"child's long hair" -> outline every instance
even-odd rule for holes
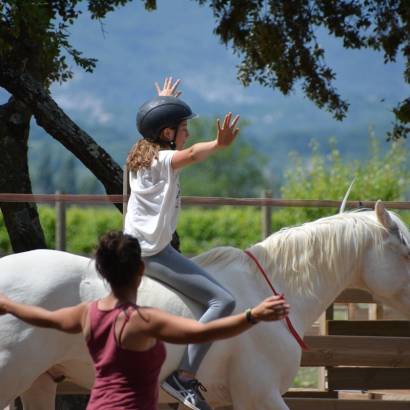
[[[127,166],[129,171],[136,172],[141,169],[150,168],[151,164],[154,159],[158,159],[158,153],[161,147],[160,145],[154,142],[148,140],[144,138],[142,138],[132,147],[128,155],[127,160]]]

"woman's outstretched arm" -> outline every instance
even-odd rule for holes
[[[219,319],[206,323],[201,323],[194,320],[173,315],[158,309],[148,308],[140,308],[134,316],[136,324],[140,331],[148,336],[154,337],[167,342],[179,344],[194,343],[201,343],[235,336],[251,328],[254,324],[248,320],[245,313],[234,315]],[[263,321],[273,321],[283,319],[289,312],[289,305],[280,296],[272,296],[251,310],[251,316],[256,322]]]
[[[10,314],[31,325],[46,328],[52,328],[69,333],[81,333],[83,326],[83,321],[84,315],[87,309],[87,303],[85,302],[76,306],[64,308],[52,311],[36,306],[23,304],[15,302],[1,294],[0,297],[0,315]]]

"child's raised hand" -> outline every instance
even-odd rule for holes
[[[231,123],[232,113],[228,113],[225,117],[222,126],[220,121],[221,120],[217,119],[217,142],[219,146],[223,147],[228,146],[232,143],[239,133],[239,128],[236,127],[239,119],[239,115],[236,116]]]
[[[172,83],[173,79],[172,77],[166,77],[162,89],[161,88],[157,82],[155,82],[155,86],[157,90],[158,96],[171,96],[178,97],[181,95],[181,91],[177,90],[177,86],[178,87],[180,83],[180,79],[178,79],[173,83],[175,84]]]

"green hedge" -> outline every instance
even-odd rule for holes
[[[107,209],[102,207],[88,208],[82,208],[74,206],[67,209],[66,222],[66,233],[67,251],[82,254],[90,254],[94,248],[98,238],[106,231],[116,229],[121,229],[122,225],[122,216],[116,209]],[[47,247],[51,248],[55,248],[55,233],[56,213],[54,208],[49,206],[39,206],[38,208],[42,227],[45,235]],[[11,248],[7,233],[1,213],[0,214],[0,251],[3,253],[11,253]]]
[[[182,210],[178,226],[178,232],[180,236],[182,250],[185,254],[194,255],[218,246],[233,246],[243,249],[261,240],[261,211],[255,207],[226,207],[210,209],[195,207],[186,208]],[[116,209],[70,207],[67,211],[67,250],[74,253],[85,254],[90,254],[94,248],[99,236],[109,230],[122,228],[122,216]],[[295,208],[282,209],[272,211],[272,232],[276,231],[284,227],[302,223],[306,221],[306,215]],[[53,207],[41,206],[39,210],[41,222],[46,236],[47,245],[50,249],[55,247],[55,211]],[[0,214],[0,252],[10,254],[11,250],[7,233]],[[410,212],[406,211],[400,214],[406,222],[410,224]],[[329,208],[328,212],[333,213],[337,211]]]
[[[261,228],[260,211],[254,208],[243,208],[224,207],[213,209],[206,209],[194,207],[182,210],[178,227],[183,252],[192,255],[205,251],[217,246],[229,245],[244,248],[260,240],[261,234]],[[89,254],[94,248],[98,238],[106,231],[114,229],[122,229],[122,216],[116,209],[87,208],[71,207],[67,209],[66,236],[67,250],[74,253]],[[46,237],[47,247],[55,248],[55,211],[53,207],[41,206],[39,210],[41,223]],[[8,236],[0,213],[0,251],[7,253],[11,252]]]

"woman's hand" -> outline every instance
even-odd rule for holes
[[[10,299],[3,294],[0,293],[0,315],[4,315],[8,313],[6,306],[9,301],[10,303]]]
[[[234,140],[237,136],[239,132],[239,128],[235,128],[239,119],[239,115],[236,116],[231,123],[232,113],[227,113],[229,114],[225,115],[224,121],[222,127],[219,119],[217,119],[217,145],[220,147],[226,147],[230,145]]]
[[[176,80],[173,85],[172,81],[172,77],[166,77],[164,81],[164,85],[163,86],[161,90],[161,88],[157,82],[155,82],[155,86],[157,90],[158,96],[171,96],[178,97],[181,95],[181,91],[177,90],[178,87],[180,83],[180,79]]]
[[[290,305],[286,303],[283,295],[276,295],[268,298],[263,301],[258,305],[251,309],[251,313],[254,318],[258,321],[271,321],[280,320],[286,317],[289,313]]]

